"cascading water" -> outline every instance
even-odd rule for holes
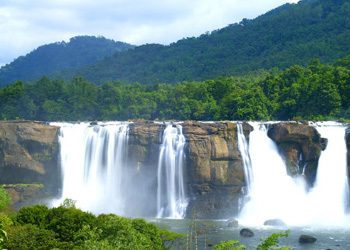
[[[75,200],[77,206],[85,210],[95,213],[112,213],[124,215],[124,207],[125,203],[124,198],[125,183],[127,182],[126,175],[123,173],[125,169],[125,158],[127,154],[128,130],[128,124],[114,123],[92,126],[87,123],[80,124],[57,124],[61,126],[59,138],[61,150],[60,158],[63,181],[62,194],[62,198],[59,202],[66,198]]]
[[[304,191],[304,187],[301,180],[295,180],[287,175],[286,167],[283,160],[280,156],[276,145],[267,135],[267,130],[264,124],[251,123],[254,129],[250,134],[249,143],[249,152],[251,160],[251,165],[249,167],[253,177],[253,181],[250,185],[250,200],[243,207],[240,217],[240,221],[247,224],[262,225],[265,220],[269,219],[278,218],[283,220],[287,223],[292,222],[294,213],[295,209],[295,204],[299,204],[299,200],[303,195]]]
[[[238,147],[242,157],[244,171],[246,183],[247,183],[247,192],[249,195],[251,190],[250,186],[253,181],[252,179],[253,177],[251,166],[251,159],[250,159],[248,143],[243,132],[243,127],[241,123],[237,123],[237,131],[238,143]]]
[[[344,139],[344,127],[317,127],[322,136],[329,139],[328,145],[325,151],[321,154],[316,182],[314,187],[311,191],[307,192],[306,183],[300,178],[293,178],[288,176],[285,164],[283,160],[280,156],[276,145],[267,135],[265,124],[251,123],[255,130],[250,133],[249,146],[249,152],[251,163],[246,170],[252,174],[249,192],[249,200],[244,206],[239,217],[240,222],[244,224],[257,225],[262,225],[265,220],[278,218],[282,220],[290,226],[344,226],[350,222],[349,217],[345,212],[345,208],[348,201],[348,185],[346,175],[346,149]],[[244,155],[242,148],[240,144],[241,155]],[[243,140],[238,143],[247,143]]]
[[[188,202],[186,197],[184,184],[183,171],[185,137],[182,133],[182,125],[168,124],[164,131],[162,144],[160,150],[158,165],[158,170],[157,177],[158,181],[157,190],[157,217],[162,218],[175,218],[177,219],[184,218]]]
[[[310,224],[324,226],[329,225],[348,226],[350,221],[349,217],[346,213],[346,208],[348,204],[349,194],[349,190],[346,166],[346,145],[344,137],[345,135],[345,127],[341,126],[330,126],[326,124],[325,126],[318,126],[317,129],[323,138],[327,138],[328,142],[326,150],[320,156],[315,184],[309,195],[308,203],[306,207],[311,218]]]

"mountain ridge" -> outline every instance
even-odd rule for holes
[[[169,45],[153,44],[146,44],[118,52],[76,69],[67,68],[49,73],[41,69],[42,75],[38,74],[37,79],[44,75],[71,81],[74,77],[83,76],[86,80],[99,84],[113,80],[119,80],[124,83],[134,83],[149,84],[158,82],[174,84],[185,81],[202,81],[208,79],[214,79],[220,76],[245,75],[250,72],[262,69],[269,70],[276,68],[283,70],[294,65],[306,66],[312,59],[317,58],[323,63],[332,64],[338,59],[347,56],[350,51],[350,0],[303,0],[295,4],[288,3],[259,16],[253,20],[245,19],[238,23],[232,24],[220,29],[205,33],[198,37],[185,38]],[[24,73],[14,69],[17,76],[10,81],[21,80],[25,81],[33,80]],[[4,71],[1,67],[0,74],[0,83],[4,83]],[[34,72],[38,69],[29,65],[25,72]]]
[[[89,36],[77,36],[72,38],[67,42],[56,42],[40,46],[24,56],[19,57],[10,63],[0,68],[0,84],[8,84],[18,80],[31,81],[40,78],[44,75],[53,76],[58,72],[77,69],[88,64],[90,64],[102,59],[107,56],[110,56],[117,52],[135,47],[133,45],[101,37]]]

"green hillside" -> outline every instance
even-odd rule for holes
[[[44,75],[50,76],[54,76],[57,72],[74,70],[102,59],[107,56],[112,56],[114,53],[134,47],[132,45],[107,39],[103,37],[83,36],[79,36],[70,39],[69,43],[63,42],[59,42],[41,46],[28,54],[15,59],[12,63],[8,64],[0,69],[0,87],[17,80],[31,81],[40,78]]]
[[[148,84],[156,82],[172,83],[188,81],[211,79],[221,76],[241,75],[256,69],[270,69],[276,67],[283,69],[296,64],[306,66],[313,58],[317,58],[323,63],[333,63],[338,59],[347,55],[350,51],[350,2],[346,0],[305,0],[295,4],[286,4],[252,20],[245,19],[240,22],[198,37],[186,38],[167,46],[156,44],[149,44],[137,47],[133,49],[119,53],[69,74],[60,74],[63,79],[70,80],[76,76],[83,76],[87,80],[100,84],[108,80],[119,80],[123,82]]]

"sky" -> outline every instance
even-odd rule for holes
[[[68,42],[71,37],[82,35],[103,36],[107,38],[136,45],[151,43],[169,44],[187,37],[196,37],[208,31],[212,31],[240,21],[244,18],[252,19],[285,3],[295,3],[299,0],[11,0],[10,0],[0,0],[0,66],[6,65],[21,55],[25,55],[38,47],[45,44],[64,41]]]

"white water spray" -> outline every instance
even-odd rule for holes
[[[124,192],[126,179],[123,173],[125,166],[125,159],[127,152],[128,130],[128,124],[114,123],[92,126],[87,123],[79,124],[57,124],[61,126],[59,138],[61,150],[60,156],[62,176],[63,178],[62,197],[59,203],[63,200],[67,198],[75,200],[77,206],[85,210],[95,213],[112,213],[124,215]]]
[[[321,155],[319,162],[318,171],[314,188],[308,193],[305,182],[300,178],[293,178],[287,175],[286,167],[284,162],[280,156],[276,145],[267,135],[265,126],[257,123],[250,123],[255,129],[250,135],[249,153],[251,160],[251,164],[247,169],[253,176],[249,195],[250,199],[243,208],[239,219],[243,224],[262,225],[267,219],[280,219],[290,226],[345,226],[349,224],[349,217],[345,212],[346,205],[348,202],[348,185],[346,175],[346,148],[344,138],[345,131],[344,127],[318,127],[321,136],[328,139],[328,145],[325,151]]]
[[[250,135],[249,146],[249,151],[251,162],[250,170],[253,176],[250,191],[250,199],[243,209],[240,216],[240,221],[246,224],[262,225],[265,220],[277,218],[281,219],[288,223],[293,221],[295,212],[295,208],[304,192],[304,186],[300,180],[295,180],[287,175],[286,167],[283,160],[280,156],[276,145],[267,135],[267,131],[265,126],[257,123],[250,123],[254,128]]]
[[[315,184],[309,195],[308,204],[306,207],[309,211],[310,224],[321,226],[333,225],[344,226],[349,226],[349,217],[346,213],[346,207],[348,203],[349,194],[346,164],[346,146],[344,137],[345,135],[345,127],[341,126],[326,126],[318,126],[317,129],[323,138],[327,138],[328,142],[326,150],[320,156]]]
[[[157,191],[157,217],[162,218],[172,218],[179,219],[184,218],[188,202],[186,197],[184,184],[183,171],[185,137],[182,133],[182,126],[178,125],[168,124],[164,131],[162,144],[160,149],[157,178],[158,182]]]

